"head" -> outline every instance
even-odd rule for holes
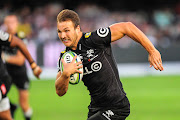
[[[17,16],[13,15],[9,15],[7,16],[6,16],[4,20],[4,24],[7,28],[7,32],[12,33],[10,34],[15,34],[16,33],[18,28],[18,24],[19,24]]]
[[[64,10],[63,10],[58,14],[57,19],[57,27],[58,35],[60,39],[64,44],[64,45],[73,49],[73,48],[76,49],[78,42],[81,37],[82,33],[80,29],[80,19],[77,13],[71,10],[66,9]]]

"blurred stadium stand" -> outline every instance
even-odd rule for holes
[[[106,27],[116,22],[125,22],[129,21],[133,23],[146,34],[151,41],[155,46],[161,52],[163,60],[167,69],[163,73],[157,72],[159,74],[180,74],[180,21],[180,1],[176,0],[165,0],[167,1],[159,0],[136,1],[118,0],[113,0],[109,1],[105,0],[98,0],[90,2],[86,0],[62,0],[64,1],[56,0],[25,0],[15,0],[17,1],[10,0],[0,1],[0,21],[1,29],[4,29],[3,23],[3,19],[6,15],[11,14],[16,14],[20,18],[21,24],[18,30],[23,30],[26,34],[29,40],[28,48],[33,55],[33,57],[45,70],[43,74],[45,78],[51,77],[55,77],[57,72],[57,64],[58,58],[60,51],[64,49],[64,47],[58,38],[56,30],[56,16],[62,9],[67,8],[72,9],[79,13],[81,20],[81,26],[83,31],[86,32],[92,31],[97,29],[100,27]],[[126,36],[120,40],[112,44],[114,56],[115,56],[120,71],[120,75],[150,75],[156,74],[153,70],[148,68],[148,55],[146,51],[139,45]]]

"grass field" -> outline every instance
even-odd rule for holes
[[[123,85],[131,104],[131,113],[127,120],[180,120],[180,76],[148,76],[146,77],[129,77],[121,78]],[[86,88],[82,82],[77,85],[70,85],[68,91],[66,95],[62,97],[58,97],[55,92],[54,80],[50,80],[40,81],[34,80],[36,81],[31,81],[30,96],[30,103],[34,111],[33,120],[86,120],[87,113],[88,111],[87,106],[89,105],[90,99],[89,94]],[[13,86],[8,96],[9,96],[11,101],[16,102],[18,101],[17,91],[15,87]],[[16,113],[15,120],[23,120],[23,114],[19,108]]]

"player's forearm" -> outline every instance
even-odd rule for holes
[[[141,44],[148,52],[149,53],[150,53],[155,50],[155,48],[153,44],[151,42],[142,31],[138,29],[135,25],[130,22],[128,22],[127,25],[127,30],[126,35],[133,39],[135,41]]]
[[[21,66],[25,63],[25,58],[19,50],[18,50],[16,55],[10,55],[3,52],[2,55],[3,60],[7,63],[16,65]]]
[[[130,22],[123,22],[121,23],[117,23],[110,26],[111,32],[111,41],[113,42],[120,39],[124,36],[126,35],[133,39],[135,41],[139,43],[150,53],[155,50],[155,47],[153,45],[143,32],[136,27],[135,25]]]
[[[67,75],[63,73],[62,74],[58,74],[55,82],[56,92],[59,96],[63,96],[65,93],[66,95],[66,93],[68,89],[69,82],[70,76]]]
[[[7,63],[16,65],[21,66],[24,64],[25,60],[15,56],[11,56],[5,60],[6,62]]]
[[[25,44],[24,44],[22,40],[21,40],[15,36],[13,36],[12,41],[10,45],[12,47],[18,47],[22,54],[23,54],[30,64],[34,62],[34,61],[29,52],[28,49],[27,49]]]

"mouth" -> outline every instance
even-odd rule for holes
[[[68,39],[62,39],[62,42],[65,44],[69,43],[71,41]]]
[[[62,39],[61,38],[62,42],[67,42],[69,40],[67,39]]]
[[[67,42],[69,40],[65,39],[67,40],[63,40],[63,42]]]

